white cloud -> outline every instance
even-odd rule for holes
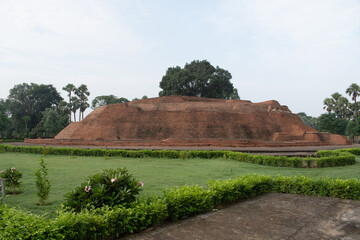
[[[119,19],[112,10],[111,6],[103,4],[102,1],[90,0],[71,1],[55,0],[35,0],[33,1],[21,0],[15,1],[7,1],[0,3],[0,31],[3,32],[0,42],[0,48],[16,49],[25,52],[29,52],[33,54],[58,56],[82,54],[110,54],[117,52],[127,54],[141,49],[141,41],[134,31],[130,28],[126,22],[127,19]]]
[[[353,0],[344,1],[334,0],[325,1],[321,0],[277,0],[271,1],[265,0],[241,1],[229,0],[223,2],[220,6],[220,11],[210,15],[207,20],[214,25],[219,35],[224,36],[225,33],[229,38],[236,37],[242,37],[261,47],[263,44],[267,49],[270,44],[278,49],[274,50],[290,50],[299,57],[309,60],[309,55],[315,61],[319,57],[324,58],[323,54],[332,59],[338,58],[340,54],[351,50],[348,44],[358,46],[360,25],[360,2]],[[262,52],[265,49],[259,48]]]
[[[348,85],[348,81],[353,82],[360,81],[355,77],[360,76],[358,64],[360,60],[360,2],[355,0],[342,1],[338,0],[247,0],[228,0],[220,2],[219,11],[214,11],[208,15],[205,21],[211,25],[217,38],[228,42],[228,44],[237,47],[225,55],[233,66],[234,81],[239,81],[238,85],[241,93],[241,87],[245,89],[246,98],[262,100],[273,99],[285,99],[284,103],[299,108],[303,107],[302,111],[317,112],[313,105],[319,102],[320,108],[324,97],[328,96],[335,91],[345,90]],[[299,94],[307,97],[303,98],[294,94],[294,90]]]

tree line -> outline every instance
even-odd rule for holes
[[[0,138],[20,139],[25,138],[39,138],[54,137],[71,122],[81,121],[84,117],[84,112],[90,107],[89,100],[90,93],[86,85],[82,84],[78,87],[72,84],[68,84],[61,89],[67,93],[67,98],[65,101],[60,95],[56,88],[52,85],[48,85],[31,83],[23,83],[14,86],[10,91],[7,99],[0,99]],[[130,101],[125,98],[112,95],[96,96],[92,101],[91,108],[95,109],[101,106],[116,103],[125,103]],[[147,98],[147,96],[143,96],[142,99]]]
[[[89,107],[88,100],[89,92],[86,85],[83,84],[76,88],[73,84],[69,84],[62,89],[67,91],[70,97],[68,102],[64,101],[57,89],[52,85],[29,83],[22,83],[14,86],[9,92],[7,99],[0,99],[0,134],[2,138],[47,137],[53,137],[71,122],[71,113],[74,113],[74,121],[76,121],[75,113],[79,110],[79,121],[83,118],[85,110]]]
[[[358,84],[352,83],[345,91],[346,95],[347,95],[352,99],[350,100],[338,92],[333,93],[329,98],[324,99],[323,103],[324,105],[323,109],[328,112],[316,118],[316,117],[307,116],[304,112],[298,114],[304,123],[322,132],[327,132],[349,136],[351,137],[360,135],[360,123],[359,114],[360,106],[357,97],[360,96],[360,88]]]

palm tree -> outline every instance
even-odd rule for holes
[[[356,123],[357,121],[358,111],[356,98],[360,95],[360,87],[355,83],[354,83],[350,85],[349,88],[346,89],[346,93],[350,96],[351,96],[353,101],[354,101],[354,119]]]
[[[351,110],[348,99],[342,96],[340,93],[336,92],[331,95],[332,98],[326,98],[324,101],[324,110],[325,108],[328,112],[329,113],[333,112],[335,113],[337,118],[342,119],[348,118],[347,117],[351,111]]]
[[[72,92],[74,92],[76,88],[75,87],[73,84],[67,84],[64,88],[63,86],[63,90],[68,92],[69,102],[69,107],[70,109],[72,105],[71,102],[72,96]],[[70,123],[71,121],[71,110],[69,115]]]
[[[81,116],[85,115],[84,114],[84,112],[89,106],[88,102],[87,104],[88,98],[88,97],[90,94],[86,85],[82,84],[77,88],[75,90],[75,94],[79,97],[80,105],[79,121],[81,120]]]
[[[330,98],[326,98],[324,101],[324,105],[326,105],[322,108],[325,109],[326,109],[326,111],[330,114],[333,110],[334,112],[334,107],[335,103],[334,99]]]
[[[74,95],[71,99],[71,104],[70,108],[72,113],[73,111],[74,118],[74,122],[76,122],[76,112],[80,107],[80,100],[75,96]]]

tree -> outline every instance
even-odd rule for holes
[[[140,99],[148,99],[149,98],[145,95]],[[138,98],[137,97],[133,99],[131,100],[133,101],[141,100]]]
[[[71,99],[71,104],[70,109],[72,113],[73,111],[74,121],[75,123],[76,121],[76,113],[77,111],[80,107],[80,101],[78,97],[74,96]]]
[[[331,113],[327,114],[322,114],[318,119],[318,124],[320,133],[321,132],[329,132],[329,133],[345,135],[345,132],[348,121],[347,120],[339,119],[334,113]]]
[[[113,95],[105,95],[101,96],[98,96],[93,99],[91,108],[94,109],[98,108],[98,107],[110,104],[119,103],[124,103],[129,102],[129,100],[125,98],[121,97],[119,98]]]
[[[359,136],[360,134],[360,125],[359,123],[360,119],[358,118],[357,122],[352,121],[348,121],[348,123],[345,130],[345,135],[351,137],[353,141],[354,140],[353,136]]]
[[[230,80],[232,77],[228,71],[217,66],[215,69],[207,60],[200,61],[196,60],[191,62],[190,64],[186,63],[184,68],[177,66],[168,68],[160,83],[160,88],[163,90],[159,92],[159,96],[167,96],[176,95],[191,96],[213,98],[231,99],[234,95],[236,97],[237,89],[234,93],[234,88]]]
[[[350,105],[348,99],[342,96],[340,93],[336,92],[331,95],[332,98],[326,98],[324,101],[324,109],[326,109],[330,114],[331,112],[335,113],[337,118],[344,119],[344,120],[348,118],[352,113]]]
[[[6,112],[6,108],[5,101],[2,99],[0,99],[0,138],[3,138],[5,134],[6,129],[7,129],[10,124],[10,120]]]
[[[55,88],[51,85],[40,85],[32,83],[31,84],[23,83],[14,86],[10,91],[10,93],[6,101],[8,111],[9,111],[11,118],[14,122],[15,126],[19,132],[25,132],[26,127],[24,123],[24,116],[29,116],[30,120],[27,122],[27,126],[30,130],[34,128],[40,121],[42,117],[42,112],[47,108],[51,108],[57,106],[62,99],[62,98]]]
[[[355,122],[357,122],[358,112],[357,96],[359,96],[360,92],[360,88],[356,83],[352,83],[346,90],[346,93],[351,97],[354,102],[354,118]]]
[[[78,96],[79,100],[79,121],[81,121],[84,116],[84,112],[90,105],[86,102],[88,101],[88,97],[90,94],[86,85],[82,84],[77,88],[75,90],[75,94]]]
[[[63,86],[63,90],[68,92],[69,102],[69,104],[68,102],[69,106],[73,105],[71,103],[72,93],[75,91],[76,87],[72,84],[67,84],[64,88]],[[69,120],[71,123],[71,112],[70,110],[69,116]]]
[[[69,117],[68,119],[69,112],[67,111],[63,111],[62,106],[59,106],[55,108],[48,108],[43,112],[43,116],[40,122],[37,126],[37,127],[32,130],[31,135],[35,137],[54,137],[69,124]]]
[[[303,112],[301,112],[297,114],[300,118],[304,124],[318,130],[318,119],[316,117],[308,116]]]
[[[239,97],[238,91],[235,87],[233,91],[233,92],[230,98],[231,99],[236,99],[240,100],[240,95]]]
[[[327,110],[326,111],[330,114],[333,110],[334,112],[334,107],[335,109],[334,104],[335,104],[334,99],[330,98],[326,98],[323,103],[325,106],[322,108]]]

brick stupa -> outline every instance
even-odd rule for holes
[[[80,122],[72,123],[63,130],[53,140],[40,139],[32,140],[31,142],[73,145],[124,146],[205,146],[224,147],[289,146],[334,145],[351,144],[344,136],[319,132],[311,127],[304,125],[300,118],[286,107],[273,100],[259,103],[241,100],[230,100],[177,96],[168,96],[134,101],[127,103],[106,105],[96,109]]]

